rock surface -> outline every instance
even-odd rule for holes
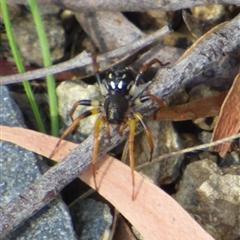
[[[90,199],[83,199],[85,200],[80,200],[74,203],[74,205],[70,207],[70,212],[73,218],[75,227],[76,233],[81,240],[87,240],[92,239],[96,240],[98,239],[102,239],[102,235],[109,230],[112,223],[112,215],[111,215],[109,206],[103,203]]]
[[[15,196],[19,195],[22,191],[31,185],[36,179],[40,178],[43,169],[47,170],[47,165],[43,159],[32,152],[31,152],[11,143],[1,141],[0,144],[0,202],[0,206],[3,207],[12,200]],[[76,238],[73,230],[70,216],[67,208],[60,197],[50,202],[46,207],[45,207],[34,215],[31,219],[27,220],[24,224],[11,233],[6,239],[10,240],[27,239],[64,239],[75,240]],[[0,125],[25,127],[22,115],[17,106],[10,97],[7,88],[3,86],[0,86],[0,94],[1,98],[0,105]]]
[[[230,172],[225,174],[215,163],[207,159],[203,159],[192,163],[188,165],[184,173],[182,181],[179,186],[179,190],[176,195],[176,199],[201,225],[208,232],[217,240],[234,240],[239,239],[240,235],[240,179],[239,170],[240,166],[232,166]]]

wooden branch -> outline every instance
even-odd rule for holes
[[[191,81],[199,76],[201,77],[202,82],[206,82],[211,81],[218,70],[218,68],[221,68],[221,61],[223,61],[225,57],[231,55],[231,54],[240,56],[240,14],[229,22],[220,24],[197,40],[185,53],[177,63],[176,65],[171,68],[165,68],[157,72],[154,83],[149,88],[150,92],[156,95],[161,98],[165,97],[174,92],[181,87],[182,87],[191,82]],[[211,70],[212,76],[208,77],[204,70]],[[234,69],[227,69],[229,75],[231,75],[231,71]]]
[[[117,12],[130,11],[142,11],[142,12],[151,10],[166,11],[175,11],[181,9],[191,8],[195,6],[205,5],[222,4],[239,4],[239,0],[210,0],[206,1],[202,0],[153,0],[143,1],[139,2],[138,0],[97,0],[99,1],[89,0],[37,0],[37,3],[41,5],[54,4],[59,6],[65,8],[75,11],[81,11],[85,12],[90,11],[94,12],[95,11],[113,11]],[[28,0],[8,0],[8,3],[26,4]]]

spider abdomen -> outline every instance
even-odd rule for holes
[[[129,105],[128,101],[125,96],[115,93],[117,94],[111,95],[107,98],[106,99],[104,103],[104,107],[106,114],[107,119],[110,123],[114,123],[118,124],[122,123],[125,117],[125,115],[128,109]]]

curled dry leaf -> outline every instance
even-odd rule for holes
[[[217,123],[215,127],[213,132],[212,141],[215,141],[235,134],[239,131],[240,127],[240,94],[240,73],[239,73],[234,80],[234,81],[230,90],[224,101],[220,111],[220,115]],[[231,142],[226,142],[228,143],[221,144],[210,149],[213,151],[217,151],[221,155],[219,156],[224,157],[228,150],[230,146]]]

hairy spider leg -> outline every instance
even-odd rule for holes
[[[74,119],[73,123],[63,132],[55,147],[53,151],[49,157],[50,158],[54,155],[62,140],[71,132],[78,126],[80,121],[85,118],[90,117],[88,116],[94,115],[100,113],[100,109],[93,109],[89,110],[81,114],[81,115]]]

